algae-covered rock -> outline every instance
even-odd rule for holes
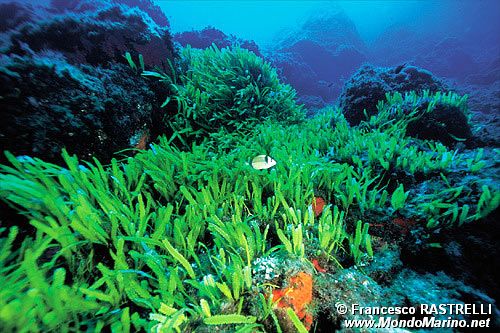
[[[323,317],[322,321],[329,322],[332,329],[341,329],[342,323],[345,319],[365,319],[356,314],[351,313],[351,304],[357,304],[362,307],[371,307],[380,306],[382,302],[382,288],[376,282],[366,275],[359,271],[354,269],[344,269],[333,275],[324,276],[323,278],[318,278],[316,282],[315,289],[318,299],[318,307],[317,311],[320,313],[319,317]],[[347,312],[339,310],[339,307],[347,306]]]
[[[436,140],[448,145],[470,138],[472,134],[471,131],[466,114],[459,106],[451,105],[444,103],[437,103],[431,113],[424,113],[422,117],[415,121],[410,123],[407,128],[407,135],[429,140]],[[417,107],[422,110],[426,110],[429,103],[428,101],[424,101]]]
[[[257,55],[262,57],[262,55],[257,44],[252,40],[246,40],[238,38],[233,35],[228,35],[222,31],[213,27],[207,27],[201,30],[186,31],[184,32],[174,34],[173,39],[184,47],[188,45],[194,48],[205,49],[215,44],[219,48],[231,47],[238,46],[253,52]]]
[[[0,126],[0,139],[2,148],[19,155],[41,156],[47,160],[60,160],[60,150],[65,147],[71,153],[75,153],[85,159],[90,159],[94,156],[106,160],[110,158],[112,153],[121,149],[137,145],[134,141],[134,136],[146,134],[151,127],[154,110],[160,102],[150,88],[146,79],[134,74],[126,65],[115,64],[106,69],[92,66],[73,66],[61,59],[56,65],[54,55],[47,57],[32,58],[26,57],[11,59],[0,71],[1,88],[0,93],[3,97],[0,101],[2,122]]]
[[[288,123],[296,123],[304,119],[304,113],[301,105],[297,104],[295,99],[296,93],[292,86],[281,83],[275,68],[254,53],[240,47],[219,49],[215,45],[207,49],[203,50],[188,47],[183,50],[182,57],[186,64],[185,72],[178,77],[175,87],[177,95],[175,101],[179,107],[165,117],[166,121],[179,138],[182,144],[194,142],[215,133],[221,132],[247,131],[257,124],[267,120]]]
[[[27,55],[30,51],[39,52],[46,50],[54,50],[62,53],[71,64],[107,65],[114,62],[121,62],[126,51],[143,54],[145,63],[152,65],[160,65],[167,60],[173,57],[174,51],[168,29],[157,25],[143,12],[136,8],[130,8],[122,6],[107,6],[94,11],[88,11],[78,14],[60,14],[23,25],[10,34],[10,44],[4,52],[8,55]]]
[[[3,149],[12,151],[15,155],[30,155],[52,161],[60,160],[60,152],[63,147],[85,159],[94,156],[107,161],[114,152],[131,147],[143,148],[149,137],[159,131],[152,126],[162,103],[157,98],[155,84],[141,76],[137,70],[131,69],[123,55],[129,51],[139,67],[139,53],[146,68],[165,65],[168,60],[173,61],[174,51],[166,21],[157,16],[154,20],[136,6],[155,12],[148,1],[130,1],[121,4],[99,1],[81,1],[67,2],[52,1],[50,6],[22,4],[5,4],[1,6],[13,15],[1,28],[2,54],[0,61],[0,112],[3,120],[0,126],[0,138]]]
[[[350,269],[346,269],[334,275],[318,279],[315,287],[319,305],[317,310],[320,318],[317,323],[317,332],[328,332],[333,330],[341,332],[351,332],[351,328],[345,326],[347,320],[373,320],[377,323],[389,319],[403,322],[415,319],[420,320],[426,317],[434,317],[439,320],[447,320],[451,315],[453,319],[466,320],[490,318],[490,327],[499,327],[499,311],[495,304],[495,300],[481,291],[452,278],[443,272],[434,273],[420,273],[405,268],[395,275],[390,284],[379,285],[361,271]],[[457,304],[461,306],[468,304],[479,306],[483,303],[488,310],[491,303],[491,314],[484,316],[473,315],[461,313],[427,313],[429,307],[441,304]],[[414,309],[414,314],[388,314],[376,313],[382,308],[402,308],[402,307]],[[379,332],[378,328],[365,327],[365,332]]]
[[[339,98],[339,104],[343,111],[344,116],[351,125],[357,125],[363,120],[367,120],[364,113],[365,109],[368,116],[376,114],[378,101],[385,100],[386,93],[398,92],[403,93],[411,91],[420,92],[424,90],[429,90],[430,92],[443,91],[447,91],[447,87],[442,81],[435,77],[429,72],[423,69],[416,67],[403,65],[392,68],[375,67],[370,65],[366,65],[360,68],[347,82]]]
[[[369,120],[371,116],[383,111],[389,114],[385,121],[392,121],[403,115],[412,115],[412,119],[407,122],[406,134],[421,139],[439,141],[447,145],[452,145],[460,141],[465,141],[472,137],[467,106],[467,96],[461,96],[452,92],[448,92],[447,86],[427,71],[411,66],[403,65],[393,68],[377,68],[370,66],[364,66],[349,80],[340,98],[340,106],[347,121],[352,125],[358,125],[363,121]]]
[[[454,279],[442,272],[421,274],[411,270],[403,270],[396,278],[390,288],[385,290],[385,297],[392,305],[409,306],[416,308],[416,312],[415,317],[419,318],[428,317],[434,317],[440,320],[445,320],[449,318],[467,320],[490,318],[490,327],[498,327],[499,323],[500,314],[499,310],[495,304],[495,300],[485,294],[480,290],[467,285],[460,281]],[[486,316],[478,314],[464,313],[426,313],[425,306],[433,304],[455,304],[462,305],[467,304],[479,306],[482,304],[486,307],[491,304],[491,314]],[[409,315],[400,315],[399,319],[411,319]]]
[[[453,93],[443,94],[439,92],[434,94],[429,94],[426,90],[419,95],[413,94],[407,94],[402,103],[395,107],[401,107],[405,113],[416,112],[415,118],[409,122],[406,128],[406,134],[420,139],[440,141],[442,143],[449,146],[459,142],[466,141],[472,137],[471,127],[469,121],[469,112],[467,106],[467,96],[463,96]]]
[[[402,262],[400,258],[399,248],[395,246],[386,245],[381,247],[370,263],[365,267],[364,267],[363,271],[380,285],[386,285],[392,282],[392,281],[397,274],[402,268],[403,266]]]

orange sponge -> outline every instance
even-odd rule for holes
[[[313,280],[311,275],[305,272],[301,272],[290,278],[289,286],[283,289],[278,289],[273,291],[273,301],[277,303],[278,308],[292,308],[299,318],[303,321],[304,325],[308,330],[311,327],[313,320],[312,314],[308,312],[307,307],[312,302],[313,288]]]

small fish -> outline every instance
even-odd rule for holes
[[[255,157],[254,157],[251,164],[254,169],[259,170],[268,169],[276,165],[278,163],[268,155],[259,155]]]
[[[327,272],[327,270],[320,266],[318,259],[312,259],[312,261],[311,261],[315,268],[318,272],[323,273]]]
[[[147,149],[147,144],[149,140],[149,131],[146,129],[137,134],[134,138],[131,139],[131,141],[135,141],[133,143],[133,147],[136,149],[143,150]]]
[[[399,74],[402,70],[407,64],[408,63],[404,63],[400,65],[395,68],[395,74]]]
[[[334,82],[322,80],[319,80],[318,83],[319,85],[328,87],[329,88],[333,87],[335,84]]]

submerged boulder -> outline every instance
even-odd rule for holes
[[[214,44],[219,48],[238,46],[253,52],[262,58],[262,55],[257,44],[252,40],[243,40],[232,35],[228,35],[218,29],[209,26],[201,30],[195,30],[178,33],[173,36],[174,40],[183,46],[189,45],[194,48],[203,49],[209,48]]]
[[[366,119],[364,112],[369,116],[377,114],[377,102],[384,100],[386,93],[398,92],[403,93],[411,91],[420,92],[427,89],[431,92],[442,91],[446,91],[447,87],[442,81],[438,79],[430,72],[414,66],[407,66],[403,64],[394,68],[376,67],[369,65],[364,65],[347,81],[339,98],[339,104],[343,111],[344,116],[351,125],[357,125],[362,121]]]
[[[199,30],[186,31],[174,34],[174,40],[183,46],[189,45],[194,48],[204,49],[209,47],[214,43],[218,48],[222,48],[231,46],[231,42],[226,34],[220,30],[212,27],[206,27],[205,29]]]
[[[62,13],[66,12],[81,13],[89,11],[94,11],[108,5],[123,5],[132,8],[137,8],[148,15],[158,26],[165,27],[169,27],[170,25],[168,19],[159,6],[155,5],[154,0],[51,0],[48,11],[55,13]]]
[[[117,151],[132,147],[144,147],[151,133],[157,133],[155,117],[159,116],[161,103],[154,91],[161,88],[155,83],[140,76],[140,70],[131,69],[124,56],[128,51],[139,68],[139,53],[147,69],[157,66],[168,68],[165,62],[174,60],[175,52],[166,21],[158,17],[154,20],[139,8],[152,3],[148,1],[130,1],[119,3],[103,1],[52,1],[52,6],[44,8],[18,4],[9,7],[20,18],[11,22],[0,36],[2,43],[2,55],[0,59],[0,111],[3,121],[0,127],[0,138],[2,150],[9,150],[16,155],[29,155],[52,161],[60,161],[60,150],[65,147],[70,153],[75,153],[85,160],[94,156],[106,161]],[[165,97],[165,90],[157,96]],[[163,26],[158,25],[155,21],[162,22]]]
[[[147,80],[132,72],[125,64],[114,64],[106,68],[84,65],[76,67],[60,59],[56,65],[54,55],[49,57],[23,58],[12,58],[0,68],[1,95],[0,112],[3,121],[0,127],[0,140],[2,148],[15,154],[42,157],[47,160],[59,161],[61,149],[65,147],[70,153],[75,153],[85,159],[90,159],[94,156],[104,160],[109,160],[113,152],[138,145],[142,137],[148,136],[153,120],[153,114],[159,103]]]
[[[460,81],[464,80],[469,75],[477,72],[479,67],[473,56],[465,47],[459,38],[448,37],[438,42],[429,50],[416,55],[415,59],[415,63],[430,70],[437,75],[449,78],[454,78]]]
[[[344,12],[340,10],[323,13],[325,14],[310,17],[302,26],[290,32],[280,35],[273,52],[269,57],[274,66],[279,69],[286,82],[292,85],[297,91],[300,96],[317,96],[325,102],[332,102],[340,93],[345,79],[351,75],[366,59],[366,48],[354,24]]]
[[[467,97],[449,91],[448,87],[440,80],[436,78],[429,72],[420,68],[403,64],[394,68],[386,68],[367,66],[362,67],[349,81],[344,88],[339,104],[346,119],[353,126],[359,125],[363,121],[383,110],[388,114],[382,116],[390,119],[415,112],[414,119],[408,122],[406,129],[406,135],[426,140],[434,140],[450,146],[462,141],[466,141],[472,137],[471,126],[469,122],[469,113],[467,105]]]
[[[14,28],[15,28],[21,24],[27,22],[31,20],[33,15],[33,8],[29,5],[24,6],[18,3],[14,2],[10,2],[8,3],[0,3],[0,33],[2,33]]]
[[[418,110],[420,115],[416,120],[409,123],[407,127],[407,134],[414,137],[427,140],[435,140],[447,145],[452,145],[460,141],[464,141],[472,137],[472,132],[468,120],[466,106],[465,102],[460,104],[450,103],[441,99],[423,98],[412,108]],[[433,107],[428,112],[430,103],[435,103]]]
[[[116,62],[122,62],[125,52],[138,53],[142,54],[146,64],[161,66],[165,60],[173,57],[174,50],[168,29],[160,27],[153,22],[145,13],[136,8],[131,8],[123,6],[107,6],[102,9],[80,13],[66,13],[52,16],[48,19],[42,19],[22,25],[10,34],[9,38],[10,42],[3,53],[8,54],[26,55],[32,52],[39,52],[47,50],[54,50],[63,54],[70,63],[75,64],[106,65]]]

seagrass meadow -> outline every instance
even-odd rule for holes
[[[205,50],[184,49],[166,71],[144,68],[144,58],[125,54],[130,73],[163,86],[166,92],[162,99],[164,134],[144,148],[124,150],[109,161],[83,160],[63,150],[60,164],[5,151],[6,163],[0,166],[0,199],[15,213],[0,221],[0,326],[2,331],[125,332],[145,331],[164,332],[323,332],[340,327],[341,316],[335,312],[335,302],[369,302],[363,290],[371,287],[378,304],[416,304],[415,298],[403,293],[418,293],[420,289],[402,291],[393,280],[426,281],[443,279],[457,291],[471,288],[442,275],[422,275],[387,261],[388,255],[408,251],[440,251],[445,245],[442,235],[464,234],[469,226],[488,224],[488,218],[500,203],[497,168],[499,149],[463,146],[465,139],[449,129],[451,125],[443,121],[441,130],[450,133],[444,140],[419,134],[418,130],[428,122],[437,127],[435,114],[443,107],[454,108],[468,123],[467,97],[446,91],[389,92],[378,104],[376,114],[367,116],[358,126],[350,126],[339,107],[327,107],[308,119],[303,108],[295,102],[295,90],[279,81],[275,68],[247,49],[211,47]],[[251,166],[252,157],[265,153],[277,162],[271,169],[257,170]],[[438,299],[461,301],[451,291]]]

